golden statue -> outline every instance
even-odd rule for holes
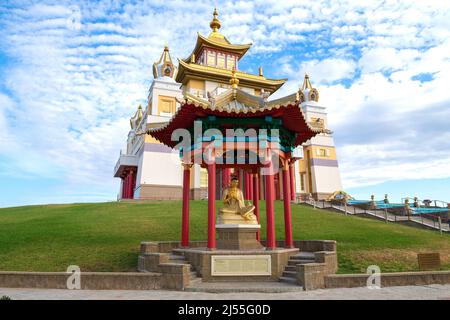
[[[254,205],[246,205],[244,199],[242,191],[238,188],[239,180],[234,176],[231,181],[231,185],[223,190],[223,201],[224,205],[219,211],[218,220],[218,224],[258,224],[257,217],[253,214],[255,207]]]

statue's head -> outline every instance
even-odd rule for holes
[[[238,176],[232,176],[231,183],[231,187],[238,187],[239,185],[239,181],[237,177]]]

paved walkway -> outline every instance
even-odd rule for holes
[[[356,288],[326,289],[311,291],[300,291],[277,293],[240,292],[236,293],[224,293],[188,292],[163,290],[141,291],[109,290],[72,290],[50,289],[30,289],[0,288],[0,297],[6,295],[16,300],[24,299],[59,300],[102,300],[106,299],[117,300],[122,299],[126,300],[130,299],[135,300],[161,300],[169,299],[178,300],[182,299],[209,300],[217,299],[230,300],[258,300],[281,299],[291,300],[316,299],[378,300],[381,299],[429,299],[450,300],[450,285],[429,285],[425,286],[416,286],[390,287],[378,289]]]

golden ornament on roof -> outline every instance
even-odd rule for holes
[[[238,88],[239,80],[236,76],[236,70],[234,67],[232,71],[232,76],[230,80],[230,84],[233,89],[237,89]]]
[[[219,19],[217,18],[218,16],[218,12],[216,8],[215,7],[213,14],[213,18],[211,22],[210,21],[210,26],[213,31],[214,32],[218,32],[218,28],[219,30],[221,26],[221,23]]]

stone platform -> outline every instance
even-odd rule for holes
[[[289,249],[285,248],[278,248],[271,250],[266,250],[265,248],[246,250],[227,250],[223,249],[209,250],[206,248],[180,248],[172,250],[175,253],[184,256],[186,260],[190,263],[204,282],[209,282],[216,281],[220,282],[239,281],[255,282],[256,281],[277,281],[283,273],[285,267],[289,260],[290,256],[297,254],[300,250],[296,248]]]

